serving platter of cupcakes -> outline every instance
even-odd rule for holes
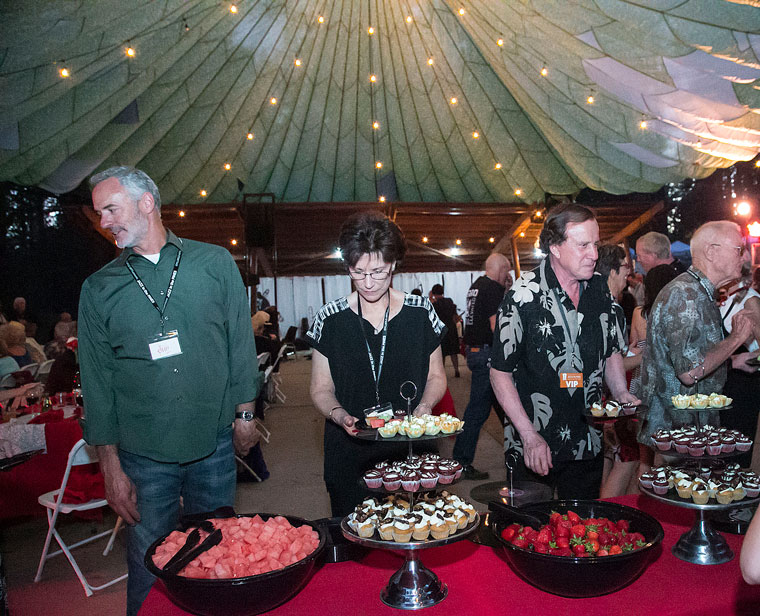
[[[458,435],[463,430],[464,422],[456,417],[445,413],[440,415],[424,414],[420,416],[405,416],[401,419],[389,411],[375,416],[371,414],[366,417],[364,427],[360,426],[357,437],[366,440],[380,440],[399,441],[439,439],[444,436]]]
[[[727,505],[742,506],[760,503],[760,475],[749,469],[741,469],[738,464],[725,464],[709,466],[685,464],[669,466],[653,467],[650,472],[642,474],[639,480],[640,489],[648,495],[686,507],[713,509],[724,509]]]
[[[452,459],[441,458],[437,453],[423,453],[419,455],[414,455],[403,461],[383,461],[378,463],[371,469],[364,473],[361,481],[364,486],[370,490],[382,493],[393,493],[401,491],[412,493],[434,490],[454,483],[460,478],[463,470],[462,464]]]
[[[686,426],[669,430],[659,430],[651,435],[653,447],[658,451],[670,455],[699,458],[721,458],[734,456],[749,451],[753,443],[751,439],[739,431],[723,427],[719,428],[707,424],[699,428],[692,426]]]
[[[726,410],[732,408],[733,398],[713,392],[709,394],[676,395],[671,397],[673,407],[678,410],[716,410],[714,409]]]
[[[584,411],[584,416],[596,420],[615,420],[621,418],[630,418],[638,415],[642,411],[646,409],[645,405],[623,404],[614,400],[608,400],[606,401],[593,403],[592,406]]]
[[[341,525],[343,532],[359,542],[370,546],[386,548],[410,549],[439,546],[464,537],[477,528],[480,516],[472,505],[458,496],[443,490],[439,494],[423,495],[413,505],[410,500],[399,494],[390,494],[383,498],[369,497],[359,504],[351,514],[342,520]]]

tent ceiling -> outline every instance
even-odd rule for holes
[[[760,149],[760,11],[751,0],[361,0],[239,0],[233,14],[230,2],[206,0],[101,0],[94,2],[33,0],[0,3],[0,179],[43,186],[57,193],[74,189],[89,173],[113,164],[131,164],[146,170],[158,183],[165,203],[227,203],[247,192],[270,192],[285,202],[376,201],[381,194],[395,202],[541,202],[546,194],[571,194],[586,186],[611,193],[646,192],[685,177],[705,177],[715,169],[753,158]]]

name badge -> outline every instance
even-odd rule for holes
[[[574,373],[564,372],[560,374],[560,388],[583,388],[583,377],[582,373]]]
[[[157,360],[178,355],[182,353],[180,345],[177,331],[173,330],[163,335],[156,335],[149,344],[150,353],[153,360]]]

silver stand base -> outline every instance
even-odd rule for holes
[[[673,555],[680,559],[694,564],[707,565],[721,564],[732,560],[734,555],[724,538],[716,531],[712,527],[706,511],[699,508],[696,512],[694,525],[690,530],[683,534],[671,551]]]
[[[436,605],[446,598],[448,590],[446,585],[431,571],[423,566],[418,557],[417,550],[410,550],[405,552],[405,564],[391,577],[387,586],[381,591],[380,596],[383,603],[394,608],[408,610],[416,610]]]

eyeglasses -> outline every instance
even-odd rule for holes
[[[351,279],[357,281],[361,281],[365,280],[367,276],[374,280],[383,280],[387,279],[390,275],[390,269],[387,271],[380,271],[366,272],[368,273],[354,271],[349,269],[348,273]]]
[[[712,243],[711,246],[722,246],[734,250],[737,256],[741,257],[745,250],[745,246],[741,245],[739,246],[735,246],[725,245],[717,243]]]

